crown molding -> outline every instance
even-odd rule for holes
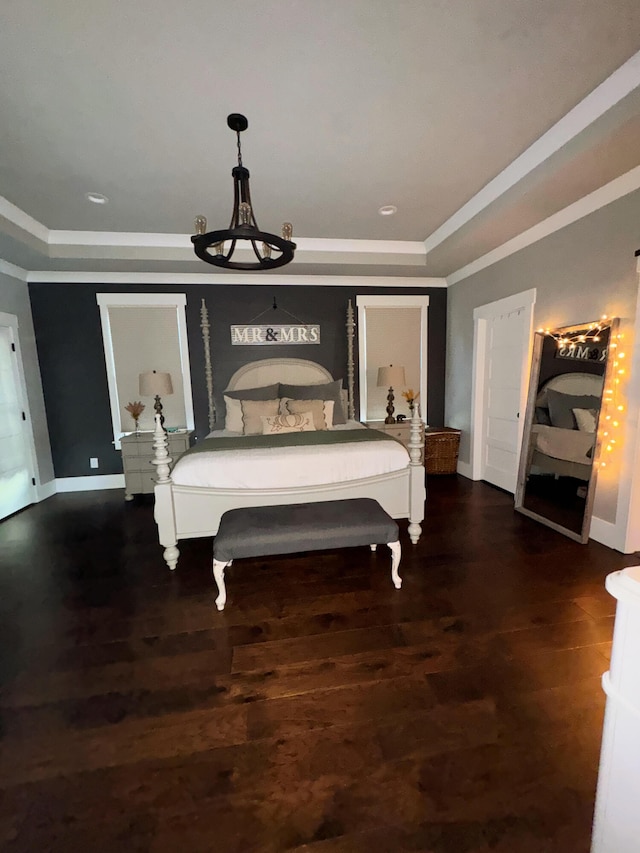
[[[595,212],[601,208],[640,188],[640,165],[561,210],[498,247],[446,277],[449,286],[457,283],[560,230],[573,223]]]
[[[529,147],[506,168],[487,184],[425,240],[425,248],[427,253],[442,243],[572,140],[640,85],[640,51],[638,51]]]
[[[160,285],[183,286],[189,284],[232,285],[299,286],[320,286],[324,287],[339,286],[382,288],[447,288],[447,280],[441,277],[355,276],[323,276],[309,275],[276,277],[272,275],[265,276],[259,272],[254,274],[160,273],[56,271],[28,271],[26,280],[30,283],[55,283],[97,284]]]
[[[0,273],[13,278],[26,282],[28,281],[28,273],[26,270],[0,258]]]

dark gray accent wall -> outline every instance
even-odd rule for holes
[[[208,411],[200,321],[201,298],[205,298],[209,311],[215,399],[220,422],[224,416],[222,393],[234,371],[249,361],[277,356],[307,358],[322,364],[337,378],[343,378],[346,386],[347,343],[345,326],[347,303],[360,294],[421,294],[430,296],[428,340],[428,424],[436,426],[443,425],[446,322],[446,288],[359,288],[353,278],[344,286],[189,285],[143,286],[41,283],[31,283],[29,287],[56,478],[122,472],[120,453],[114,449],[102,334],[96,294],[126,292],[186,293],[187,301],[186,313],[196,434],[201,439],[208,431]],[[321,344],[308,346],[292,345],[265,347],[230,345],[230,325],[249,323],[266,310],[259,323],[295,323],[290,315],[321,326]],[[89,457],[100,458],[99,471],[89,469]],[[275,295],[278,311],[271,308]]]

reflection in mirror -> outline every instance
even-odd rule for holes
[[[610,351],[616,335],[617,321],[604,319],[597,323],[536,332],[515,504],[517,510],[581,542],[588,540],[599,455],[598,427],[603,407],[604,389],[609,387],[612,361]]]

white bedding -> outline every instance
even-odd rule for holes
[[[409,462],[409,453],[398,441],[374,441],[315,446],[298,446],[283,448],[256,448],[197,453],[189,455],[177,462],[172,472],[172,481],[178,485],[225,489],[267,489],[322,485],[349,481],[388,473],[406,468]],[[334,426],[335,430],[366,429],[361,423],[351,421],[346,424]],[[209,434],[213,437],[231,435],[223,430]]]
[[[591,464],[591,457],[586,454],[593,450],[595,442],[595,434],[576,430],[563,429],[545,425],[535,424],[532,428],[532,435],[534,442],[534,447],[541,452],[554,458],[582,464]]]

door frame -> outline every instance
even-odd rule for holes
[[[472,480],[482,480],[483,466],[483,450],[485,442],[486,375],[490,351],[488,339],[488,325],[490,320],[497,316],[523,307],[528,314],[529,336],[528,344],[523,353],[521,372],[520,399],[520,412],[525,413],[534,331],[533,324],[537,289],[533,288],[477,307],[473,312],[474,324],[474,340],[472,370],[471,441],[470,467]],[[516,475],[517,473],[525,418],[520,416],[518,426],[518,441],[516,459]]]
[[[30,410],[19,335],[19,321],[18,316],[0,311],[0,326],[9,327],[16,358],[16,369],[18,380],[18,387],[21,400],[21,406],[25,416],[28,437],[27,444],[31,468],[30,503],[25,506],[38,502],[41,498],[38,489],[40,480],[33,429],[33,423]]]

